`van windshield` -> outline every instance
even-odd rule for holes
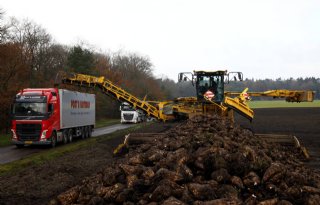
[[[38,116],[43,115],[47,113],[47,108],[46,103],[36,103],[28,102],[25,102],[21,103],[15,103],[13,107],[13,114],[17,116]]]

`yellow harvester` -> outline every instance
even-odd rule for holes
[[[174,119],[189,118],[195,115],[202,114],[218,114],[230,118],[233,122],[234,118],[234,111],[245,117],[251,121],[254,117],[254,111],[248,106],[247,101],[250,100],[250,96],[264,96],[276,98],[284,98],[289,102],[312,102],[315,94],[313,91],[295,90],[273,90],[262,92],[247,92],[249,88],[245,88],[243,92],[233,92],[225,91],[225,84],[232,80],[242,81],[244,75],[240,72],[229,72],[221,70],[217,71],[195,71],[192,73],[179,73],[179,81],[184,81],[191,80],[196,89],[196,97],[183,97],[173,100],[157,102],[149,102],[144,99],[142,100],[114,84],[109,80],[104,77],[98,77],[81,74],[74,74],[58,73],[62,83],[95,88],[100,88],[102,92],[120,101],[129,103],[132,107],[144,111],[147,115],[162,121],[165,121]],[[296,137],[291,136],[281,135],[281,140],[287,143],[291,143],[295,146],[299,147],[307,158],[309,157],[305,148],[301,147],[299,142]],[[127,137],[124,143],[120,145],[115,151],[116,153],[129,146],[129,142],[133,140],[133,137],[129,138]],[[272,141],[276,141],[280,137],[274,135],[258,135]]]

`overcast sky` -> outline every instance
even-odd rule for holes
[[[41,0],[1,0],[0,7],[6,12],[6,16],[13,16],[19,19],[27,18],[39,24],[49,32],[58,43],[73,45],[80,41],[84,41],[104,51],[116,51],[120,49],[149,57],[154,65],[154,71],[157,76],[163,75],[176,80],[178,72],[189,72],[195,70],[216,70],[243,71],[244,77],[260,79],[269,78],[273,79],[295,77],[320,77],[320,1],[316,0],[249,0],[207,0],[180,0],[89,0],[53,0],[49,1]]]

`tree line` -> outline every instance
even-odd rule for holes
[[[5,13],[0,8],[0,102],[0,131],[9,126],[9,119],[10,107],[17,92],[23,88],[32,87],[36,88],[53,86],[56,74],[60,71],[81,73],[105,77],[134,95],[140,98],[147,97],[147,100],[169,100],[178,97],[195,96],[195,89],[190,82],[177,83],[170,79],[166,79],[156,78],[153,74],[153,66],[149,57],[133,53],[123,51],[111,52],[102,52],[85,44],[80,44],[72,46],[63,45],[55,41],[51,35],[41,26],[30,20],[19,20],[13,17],[8,21],[4,21]],[[226,90],[240,91],[246,87],[249,87],[250,91],[263,91],[273,89],[305,89],[317,91],[316,98],[320,99],[320,78],[304,78],[281,80],[283,79],[272,80],[268,79],[262,80],[247,79],[242,82],[232,82],[226,85]],[[61,88],[94,93],[97,95],[97,118],[115,117],[119,117],[119,103],[114,100],[104,96],[101,92],[75,87],[62,85]]]
[[[114,83],[125,89],[136,96],[142,98],[147,95],[147,100],[162,100],[168,98],[168,92],[162,88],[155,76],[153,76],[153,66],[149,57],[140,55],[136,53],[121,51],[108,53],[99,51],[85,44],[81,44],[70,46],[59,44],[52,37],[43,27],[29,20],[19,20],[13,17],[8,21],[4,21],[5,13],[0,9],[0,102],[1,106],[0,111],[0,130],[8,128],[10,113],[10,107],[13,102],[14,97],[21,89],[29,87],[37,88],[46,87],[53,87],[56,75],[59,71],[80,73],[98,76],[105,76]],[[119,103],[107,97],[98,91],[63,85],[59,87],[86,92],[96,93],[97,97],[97,118],[115,117],[119,117]]]

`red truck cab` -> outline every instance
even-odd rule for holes
[[[15,97],[12,112],[12,143],[18,147],[22,147],[25,145],[50,145],[54,147],[58,141],[63,143],[72,142],[73,137],[79,137],[83,138],[90,137],[95,124],[95,95],[93,94],[76,92],[63,89],[51,88],[28,88],[20,91]]]
[[[61,139],[58,139],[57,131],[60,130],[60,111],[59,94],[57,88],[44,88],[32,89],[28,88],[20,91],[15,97],[12,112],[12,143],[18,147],[22,147],[27,144],[33,144],[50,145],[55,146],[56,141],[61,141]]]

